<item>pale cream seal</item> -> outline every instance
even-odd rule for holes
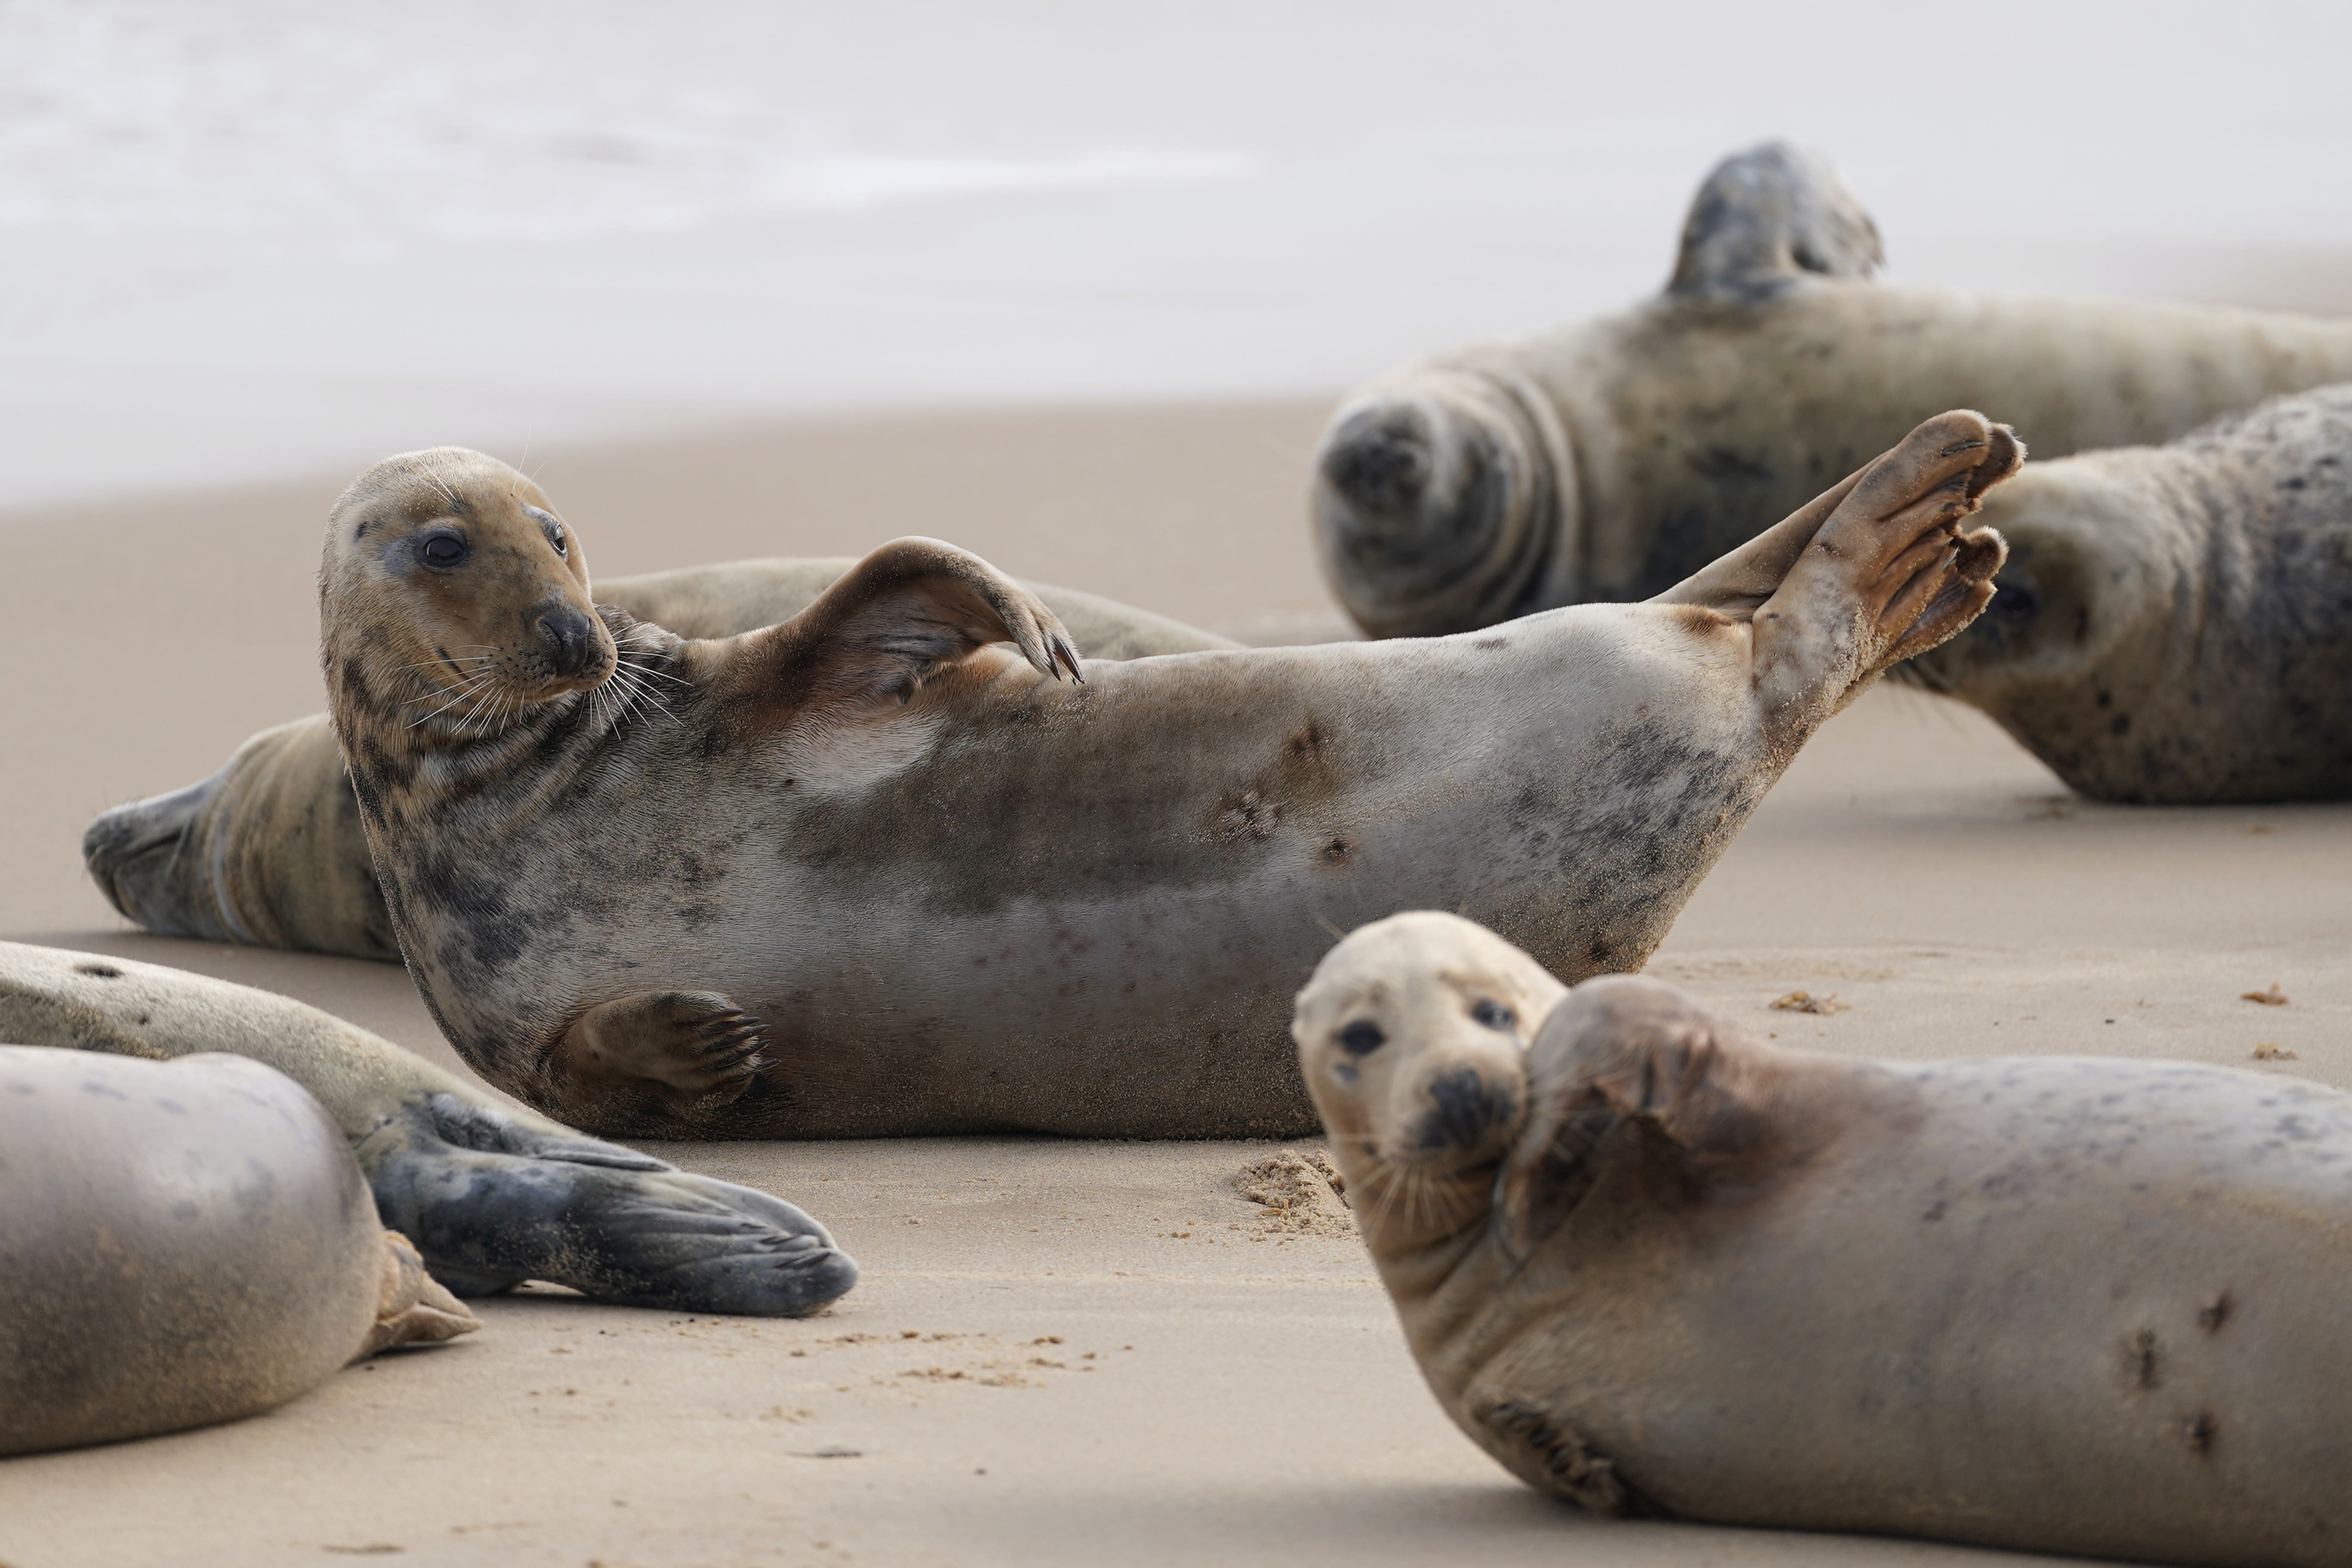
[[[2023,1550],[2234,1568],[2352,1563],[2352,1096],[2315,1085],[2186,1063],[2083,1058],[1871,1062],[1764,1046],[1662,984],[1619,975],[1563,990],[1527,952],[1456,916],[1410,912],[1358,930],[1329,952],[1297,1001],[1298,1057],[1376,1264],[1431,1390],[1465,1434],[1530,1486],[1599,1511],[1785,1528],[1927,1536]]]

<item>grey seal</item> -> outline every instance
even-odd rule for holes
[[[122,915],[151,933],[397,962],[400,958],[331,727],[322,713],[251,736],[215,774],[180,790],[113,807],[91,821],[82,850],[91,878]],[[690,638],[723,638],[781,622],[800,612],[856,563],[848,559],[771,557],[598,581],[598,599],[625,614]],[[1057,615],[1082,657],[1123,659],[1235,647],[1230,640],[1150,612],[1075,590],[1024,584]]]
[[[1518,935],[1565,978],[1639,963],[1804,739],[1891,663],[1953,635],[1989,598],[2000,541],[1958,524],[2022,457],[2007,429],[1961,411],[1938,416],[1756,540],[1649,604],[1568,608],[1490,635],[1079,663],[1052,611],[981,560],[933,540],[884,545],[787,623],[731,638],[695,641],[596,607],[576,537],[530,480],[482,455],[448,447],[390,458],[359,478],[334,509],[323,547],[320,628],[331,711],[401,950],[446,1037],[492,1083],[593,1131],[844,1137],[1013,1128],[1113,1137],[1291,1134],[1313,1125],[1286,1035],[1290,996],[1333,926],[1426,903],[1461,906]]]
[[[1900,668],[1895,676],[1983,710],[2075,790],[2095,799],[2140,805],[2336,799],[2352,796],[2352,386],[2339,385],[2276,399],[2162,446],[2106,450],[2035,465],[1991,499],[1985,515],[2012,547],[1989,609],[1961,637]]]
[[[1623,312],[1435,355],[1364,387],[1336,412],[1317,456],[1311,520],[1327,581],[1353,618],[1373,637],[1436,635],[1473,629],[1562,604],[1648,598],[1745,541],[1938,409],[1971,405],[2011,425],[2040,458],[2167,440],[2270,396],[2352,378],[2352,322],[2161,303],[2005,297],[1888,287],[1871,280],[1882,259],[1877,227],[1839,174],[1822,156],[1772,142],[1727,159],[1707,177],[1690,209],[1673,277],[1662,295]]]
[[[385,1232],[341,1132],[311,1097],[285,1075],[242,1057],[205,1055],[163,1062],[0,1044],[0,1455],[91,1445],[235,1419],[277,1406],[315,1387],[343,1364],[392,1345],[439,1342],[479,1327],[473,1316],[426,1276],[405,1240]]]
[[[1621,975],[1563,989],[1531,957],[1468,921],[1420,911],[1362,927],[1332,950],[1297,1001],[1297,1051],[1374,1259],[1432,1392],[1469,1437],[1531,1487],[1604,1513],[1939,1538],[2022,1550],[2239,1568],[2318,1568],[2352,1562],[2351,1413],[2352,1096],[2316,1085],[2189,1063],[2061,1057],[1884,1063],[1781,1049],[1749,1039],[1666,985]]]
[[[298,1082],[332,1119],[384,1226],[413,1241],[434,1277],[462,1297],[492,1294],[527,1279],[550,1280],[619,1304],[700,1311],[794,1316],[814,1311],[855,1285],[856,1267],[819,1224],[791,1204],[752,1189],[679,1171],[665,1162],[518,1110],[356,1026],[287,997],[126,959],[0,942],[0,1042],[160,1060],[220,1051],[251,1058]],[[70,1224],[87,1226],[89,1212],[67,1209]]]

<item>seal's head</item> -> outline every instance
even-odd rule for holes
[[[1327,579],[1349,614],[1372,637],[1432,636],[1473,629],[1576,596],[1562,576],[1573,564],[1575,489],[1568,447],[1545,397],[1498,369],[1431,367],[1396,376],[1342,406],[1328,429],[1317,459],[1312,502],[1317,541]]]
[[[1566,989],[1528,955],[1469,920],[1423,910],[1393,916],[1357,930],[1327,954],[1297,1000],[1293,1029],[1306,1081],[1375,1246],[1409,1241],[1399,1232],[1460,1223],[1461,1211],[1491,1184],[1496,1165],[1519,1127],[1527,1104],[1523,1058],[1528,1040]]]
[[[321,628],[331,695],[341,713],[375,709],[411,716],[403,721],[459,733],[470,727],[484,732],[523,707],[603,684],[616,668],[616,644],[590,599],[588,573],[579,542],[531,479],[505,464],[467,448],[445,447],[394,456],[373,467],[342,493],[330,515],[321,571]]]
[[[2158,523],[2169,510],[2128,471],[2095,454],[2032,467],[1986,500],[1980,521],[1998,529],[2010,546],[1986,611],[1958,637],[1898,668],[1903,679],[1976,705],[2018,736],[2076,787],[2105,796],[2106,769],[2094,753],[2120,745],[2139,746],[2156,719],[2149,689],[2165,678],[2164,639],[2172,625],[2180,552]]]

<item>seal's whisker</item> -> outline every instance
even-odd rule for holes
[[[487,671],[478,674],[453,689],[443,689],[428,691],[425,695],[409,700],[404,705],[415,706],[434,700],[454,689],[457,700],[471,696],[498,680],[496,671]]]

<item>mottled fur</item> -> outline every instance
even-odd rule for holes
[[[2184,1063],[2075,1058],[1873,1063],[1759,1045],[1664,984],[1618,975],[1562,991],[1512,944],[1455,916],[1417,911],[1360,929],[1330,952],[1296,1003],[1297,1048],[1371,1254],[1432,1392],[1465,1433],[1528,1485],[1601,1512],[1927,1537],[2039,1552],[2231,1568],[2337,1568],[2352,1559],[2352,1501],[2342,1462],[2352,1443],[2352,1341],[2340,1331],[2352,1295],[2352,1096],[2307,1083]]]
[[[84,838],[85,864],[115,909],[144,929],[162,934],[400,962],[332,726],[322,714],[268,730],[246,742],[219,773],[186,789],[111,808],[90,823]],[[762,559],[603,580],[595,585],[599,603],[691,638],[726,638],[796,616],[856,563],[846,559]],[[1026,584],[1062,621],[1083,658],[1121,659],[1238,646],[1165,617],[1073,590]]]
[[[2168,439],[2271,395],[2352,378],[2352,323],[2159,303],[2005,298],[1885,287],[1868,280],[1878,258],[1875,227],[1826,161],[1775,142],[1730,158],[1711,174],[1690,211],[1672,285],[1658,298],[1619,314],[1436,355],[1365,387],[1336,413],[1318,459],[1313,523],[1328,581],[1354,618],[1372,636],[1426,636],[1472,629],[1560,605],[1646,598],[1749,538],[1938,408],[1974,405],[2011,425],[2042,457]]]
[[[1914,679],[1983,709],[2077,791],[2099,800],[2164,804],[2352,797],[2352,384],[2279,399],[2164,446],[2094,453],[2035,468],[1986,512],[2013,546],[1990,609],[1964,637],[1904,668]]]
[[[406,670],[463,628],[510,627],[499,667],[524,668],[543,606],[588,604],[583,568],[551,554],[530,516],[552,510],[521,476],[468,452],[399,458],[357,485],[330,522],[321,629],[334,717],[403,951],[448,1038],[493,1082],[597,1130],[813,1137],[1014,1128],[1104,1135],[1293,1134],[1311,1122],[1282,1034],[1288,996],[1333,930],[1414,902],[1459,905],[1515,931],[1563,976],[1639,963],[1803,739],[1893,658],[1950,635],[1981,607],[2000,543],[1956,526],[2019,456],[2006,431],[1954,413],[1654,605],[1568,610],[1496,635],[1418,643],[1206,653],[1089,666],[1078,683],[1050,612],[979,560],[928,540],[886,545],[791,622],[739,638],[697,642],[608,613],[604,635],[640,681],[635,703],[615,703],[593,671],[483,695],[424,725]],[[470,530],[489,569],[418,581],[407,568],[419,537]],[[535,576],[509,565],[536,547]]]

